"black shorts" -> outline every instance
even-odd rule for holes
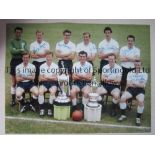
[[[26,92],[29,91],[30,91],[30,89],[34,86],[35,86],[33,81],[30,81],[26,82],[19,82],[17,85],[17,87],[23,88]]]
[[[132,96],[134,99],[137,95],[141,94],[144,94],[145,96],[145,90],[142,88],[138,88],[128,87],[127,90]]]
[[[74,85],[78,86],[80,89],[80,90],[86,86],[86,85],[90,85],[91,83],[91,81],[83,81],[77,80],[79,81],[74,81],[73,84]]]
[[[47,81],[42,81],[44,82],[40,82],[39,85],[43,85],[45,88],[49,90],[52,86],[54,86],[58,87],[58,82],[56,81],[51,82]]]
[[[22,58],[12,58],[10,62],[10,75],[15,76],[16,74],[16,67],[23,62]]]
[[[110,93],[116,88],[120,89],[120,86],[118,85],[111,84],[105,83],[104,82],[103,87],[107,90],[108,94],[112,94]]]
[[[36,86],[38,86],[39,80],[38,81],[40,72],[40,66],[46,62],[46,61],[41,62],[33,61],[32,63],[36,68],[36,70],[34,82]]]
[[[66,68],[67,69],[69,74],[72,74],[72,68],[73,64],[72,60],[59,60],[58,63],[59,68],[63,68],[62,63],[63,61],[64,68]]]
[[[109,62],[106,60],[101,60],[100,62],[100,66],[99,73],[102,74],[102,70],[103,66],[107,65]]]

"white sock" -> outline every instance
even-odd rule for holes
[[[112,101],[114,104],[118,104],[118,100],[117,100],[113,98]]]
[[[120,103],[120,109],[124,110],[124,108],[125,110],[127,106],[125,102],[121,102],[123,103]]]
[[[84,105],[87,104],[89,99],[84,97],[82,97],[82,102]]]
[[[54,95],[50,95],[49,102],[51,104],[53,104],[53,99],[54,101],[55,97]]]
[[[11,86],[11,93],[12,95],[15,94],[16,90],[16,87]]]
[[[73,99],[72,100],[72,105],[75,106],[77,105],[77,99],[75,98]]]
[[[137,109],[137,113],[142,114],[144,110],[144,106],[138,106]]]
[[[43,95],[39,95],[38,100],[39,104],[43,104],[44,102],[44,96]]]

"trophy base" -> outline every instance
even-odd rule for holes
[[[70,101],[68,102],[64,102],[66,103],[59,101],[55,100],[54,103],[54,118],[58,120],[66,120],[70,118],[71,106],[71,102]]]
[[[102,107],[99,103],[98,106],[99,107],[90,107],[87,105],[84,106],[84,119],[89,122],[96,122],[101,121],[101,113]]]

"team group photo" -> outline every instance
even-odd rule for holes
[[[6,43],[5,78],[5,93],[6,133],[48,133],[52,134],[59,133],[114,133],[146,133],[151,132],[151,99],[150,95],[151,89],[150,80],[151,76],[150,69],[150,25],[96,24],[91,23],[87,24],[77,23],[22,23],[16,24],[6,24]]]

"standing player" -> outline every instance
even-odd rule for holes
[[[41,65],[46,62],[46,55],[49,50],[50,50],[50,46],[48,42],[44,41],[43,38],[44,33],[41,31],[37,30],[36,33],[36,41],[32,43],[31,44],[30,46],[31,56],[33,59],[33,64],[34,64],[36,68],[36,72],[35,79],[34,81],[36,86],[38,86],[38,84],[39,70]]]
[[[57,76],[59,72],[59,70],[58,65],[52,62],[53,53],[51,52],[50,52],[46,54],[46,62],[40,66],[40,75],[39,80],[40,78],[39,96],[38,101],[39,101],[40,109],[40,116],[44,116],[45,112],[44,107],[44,93],[48,91],[50,92],[50,95],[48,109],[48,116],[52,116],[52,114],[53,100],[55,99],[55,95],[57,90],[58,84],[57,80]]]
[[[93,70],[92,66],[89,62],[85,61],[87,60],[87,53],[84,51],[80,51],[79,54],[79,61],[75,63],[74,62],[73,69],[73,80],[74,80],[71,91],[71,97],[73,108],[74,111],[76,108],[77,102],[77,98],[76,98],[78,93],[81,91],[82,91],[82,101],[83,105],[87,104],[88,102],[88,95],[91,91],[90,83],[91,83],[92,78],[92,74]]]
[[[120,85],[122,74],[122,70],[121,66],[120,66],[114,62],[116,61],[116,56],[113,54],[112,54],[108,56],[108,60],[109,64],[105,65],[102,69],[102,75],[101,79],[103,83],[104,82],[101,87],[99,87],[96,91],[99,95],[103,95],[109,93],[107,94],[111,94],[113,98],[112,101],[112,107],[111,116],[116,116],[116,111],[120,98]]]
[[[35,112],[36,111],[35,107],[37,106],[38,88],[35,86],[33,81],[35,77],[35,66],[33,64],[29,63],[30,56],[29,53],[23,53],[22,60],[24,61],[16,67],[16,79],[17,83],[16,96],[17,100],[20,102],[21,106],[20,112],[25,112],[27,110],[27,106],[30,106],[31,110]],[[25,93],[26,91],[30,91],[33,95],[32,94],[32,99],[30,105],[26,105],[26,104],[22,95],[23,95],[24,91]]]
[[[75,53],[76,49],[75,44],[70,41],[71,33],[71,31],[69,30],[64,30],[63,33],[64,40],[61,41],[56,44],[56,56],[59,60],[58,64],[59,68],[63,68],[63,67],[67,69],[70,76],[70,80],[71,78],[72,68],[73,64],[72,60],[74,59],[75,55]]]
[[[107,65],[108,63],[108,56],[112,54],[113,54],[117,57],[119,49],[119,45],[117,41],[112,38],[112,29],[109,27],[105,27],[104,31],[105,37],[105,39],[99,43],[98,48],[99,55],[99,59],[101,59],[100,64],[100,73],[102,73],[102,70],[103,66]]]
[[[136,60],[140,60],[140,50],[136,47],[134,45],[135,40],[135,36],[131,35],[128,35],[127,38],[128,45],[121,48],[120,51],[120,56],[121,64],[123,71],[121,83],[121,91],[124,92],[126,88],[127,76],[128,72],[132,71],[134,68],[134,63]]]
[[[144,108],[145,89],[145,88],[147,81],[148,77],[147,73],[143,72],[143,70],[141,68],[141,62],[139,61],[137,61],[134,63],[135,67],[135,71],[132,71],[128,73],[127,78],[127,89],[123,94],[121,97],[120,103],[121,115],[118,120],[119,121],[121,122],[127,118],[126,113],[126,108],[127,106],[126,101],[131,98],[136,98],[136,99],[138,102],[137,112],[136,121],[136,125],[139,126],[141,125],[141,115],[143,114]]]
[[[15,102],[16,94],[15,96],[16,88],[16,81],[15,74],[16,76],[15,71],[16,73],[15,69],[18,64],[22,63],[22,53],[27,50],[27,49],[26,45],[27,47],[26,41],[24,41],[21,37],[23,32],[23,28],[19,27],[16,27],[14,30],[15,35],[15,39],[12,39],[10,45],[10,52],[12,56],[12,58],[10,64],[10,68],[11,68],[10,72],[12,83],[11,90],[12,100],[10,104],[12,106],[14,106],[16,104]]]
[[[78,57],[78,53],[81,51],[83,51],[87,52],[87,61],[91,63],[93,66],[93,62],[95,59],[97,51],[96,46],[96,45],[91,42],[91,34],[88,32],[84,32],[83,35],[83,42],[79,43],[76,48],[77,55]]]

